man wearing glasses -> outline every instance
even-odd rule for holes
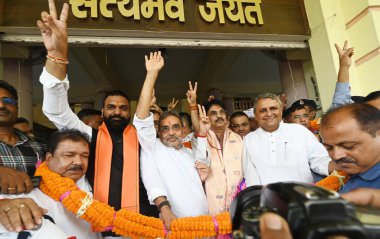
[[[314,121],[310,120],[308,111],[305,105],[303,100],[298,100],[293,103],[290,107],[283,112],[283,117],[285,122],[288,123],[296,123],[301,125],[305,127],[311,131],[318,139],[320,142],[319,131],[319,124]]]
[[[8,83],[4,81],[0,81],[0,162],[0,181],[1,193],[6,194],[17,194],[25,192],[29,192],[34,188],[29,177],[34,175],[37,162],[44,158],[46,151],[46,145],[29,137],[20,131],[13,128],[13,126],[18,116],[18,95],[16,89]]]
[[[284,116],[284,117],[288,123],[296,123],[300,124],[309,129],[310,125],[310,122],[308,113],[305,107],[301,105],[294,107],[292,106],[286,110],[285,109]]]
[[[164,65],[164,60],[160,52],[156,52],[144,57],[147,71],[146,78],[139,99],[133,123],[137,130],[138,138],[141,148],[141,175],[148,194],[149,201],[157,206],[161,218],[164,222],[167,229],[170,230],[170,223],[177,217],[197,216],[207,214],[208,212],[206,195],[202,186],[202,182],[208,174],[208,169],[207,165],[196,160],[204,161],[205,157],[207,141],[203,137],[203,142],[198,142],[198,148],[202,143],[204,150],[204,155],[198,157],[194,148],[192,150],[183,146],[183,124],[180,116],[174,112],[164,112],[160,117],[158,124],[158,128],[159,140],[156,136],[153,115],[150,111],[150,107],[154,98],[153,89],[159,72]],[[199,133],[207,134],[201,120]]]

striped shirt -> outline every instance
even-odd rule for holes
[[[26,172],[29,176],[33,176],[36,168],[36,164],[39,159],[44,160],[47,148],[45,144],[34,139],[28,137],[20,131],[15,130],[16,134],[19,136],[19,140],[13,146],[0,141],[0,166],[3,166],[13,168],[19,171]]]

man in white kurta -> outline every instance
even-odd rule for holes
[[[164,60],[160,52],[155,52],[145,57],[145,65],[147,70],[147,74],[142,88],[133,123],[137,130],[138,139],[141,146],[141,174],[143,182],[147,190],[148,198],[152,204],[155,204],[160,212],[160,216],[164,223],[167,230],[170,230],[170,224],[175,218],[180,217],[197,216],[207,214],[208,210],[206,196],[201,182],[208,176],[208,165],[200,161],[205,161],[206,143],[205,139],[199,139],[197,149],[203,144],[202,156],[205,159],[196,161],[197,157],[190,148],[184,147],[182,142],[183,136],[183,124],[181,118],[177,113],[169,111],[161,114],[158,124],[158,131],[159,139],[156,138],[153,115],[150,111],[150,107],[155,100],[154,91],[154,86],[159,72],[164,65]],[[207,128],[200,125],[200,131]]]
[[[165,195],[170,203],[173,214],[179,217],[183,217],[196,216],[208,214],[208,208],[206,198],[199,175],[194,166],[195,160],[195,156],[192,150],[184,146],[178,150],[172,147],[168,147],[161,142],[159,138],[156,138],[156,131],[154,127],[153,116],[151,113],[148,118],[142,120],[135,116],[133,121],[138,133],[139,142],[141,146],[141,174],[143,181],[148,193],[148,198],[152,204],[157,197]]]
[[[65,208],[62,203],[54,200],[37,188],[34,188],[30,193],[24,194],[14,195],[10,195],[0,194],[0,199],[7,198],[7,199],[18,198],[30,198],[34,200],[39,206],[48,210],[47,214],[53,219],[57,227],[58,227],[69,237],[75,237],[79,239],[86,239],[101,238],[100,234],[92,232],[90,224],[84,220],[78,218],[72,213]],[[84,176],[76,182],[77,186],[82,190],[89,193],[92,197],[91,188]],[[55,237],[51,234],[51,238]]]
[[[29,235],[27,239],[42,239],[51,238],[53,234],[54,235],[54,239],[68,239],[69,237],[58,227],[52,222],[51,221],[47,219],[43,219],[43,220],[40,227],[36,230],[30,230],[21,232],[21,233],[25,233]],[[0,226],[0,239],[18,239],[19,237],[19,233],[17,232],[11,232],[6,229],[1,223]]]
[[[247,186],[256,185],[264,185],[277,182],[286,181],[292,181],[310,183],[314,182],[312,171],[321,175],[328,175],[334,168],[326,150],[318,141],[314,135],[303,126],[296,124],[288,124],[282,122],[282,108],[280,100],[273,94],[267,93],[258,96],[256,101],[255,110],[255,115],[261,127],[255,131],[248,134],[244,139],[243,162],[243,170],[246,180]]]

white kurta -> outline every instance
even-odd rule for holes
[[[179,150],[164,145],[160,140],[156,138],[156,133],[153,120],[153,113],[148,118],[141,120],[135,115],[133,122],[137,130],[138,137],[141,147],[141,174],[143,182],[147,190],[148,198],[152,204],[154,199],[160,196],[166,196],[171,204],[171,209],[175,216],[180,217],[198,216],[208,214],[208,208],[206,198],[199,175],[194,165],[195,161],[195,157],[193,151],[185,147],[183,147]],[[197,144],[202,144],[199,140]]]
[[[26,231],[30,233],[30,237],[27,238],[30,239],[41,239],[52,238],[52,235],[54,235],[54,239],[68,239],[68,236],[58,227],[47,219],[43,219],[41,227],[37,230],[28,230]],[[17,239],[19,235],[19,233],[15,232],[11,232],[7,231],[0,223],[0,239]]]
[[[244,139],[243,162],[243,172],[246,179],[247,186],[256,185],[264,185],[277,182],[286,181],[292,181],[308,183],[314,182],[312,171],[322,175],[328,175],[328,165],[331,160],[325,148],[309,130],[298,124],[289,124],[281,122],[279,128],[275,131],[271,133],[267,132],[260,128],[255,131],[248,134]]]
[[[69,82],[67,77],[62,81],[47,72],[45,67],[40,77],[40,82],[42,83],[44,96],[43,97],[43,106],[42,108],[43,112],[48,118],[58,129],[67,128],[76,129],[84,133],[88,134],[91,140],[92,134],[92,128],[81,121],[77,116],[71,109],[68,102],[68,97],[67,93],[69,88]]]
[[[37,188],[34,188],[31,192],[27,194],[11,195],[7,195],[1,194],[0,198],[32,198],[39,206],[43,208],[48,209],[47,215],[51,216],[55,222],[55,223],[63,232],[69,236],[74,236],[80,239],[91,239],[102,238],[100,233],[95,233],[91,231],[91,225],[86,221],[76,217],[76,216],[65,208],[64,207],[61,202],[57,202],[45,194]],[[91,188],[87,181],[84,177],[83,177],[76,182],[77,186],[84,191],[91,192]]]

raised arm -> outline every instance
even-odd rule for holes
[[[37,20],[37,24],[41,32],[41,33],[45,47],[47,50],[47,60],[45,66],[46,70],[52,75],[61,80],[65,79],[67,71],[68,57],[67,24],[69,4],[64,3],[59,19],[54,0],[48,0],[49,6],[49,13],[43,11],[41,14],[41,20]]]
[[[69,87],[69,83],[66,77],[67,71],[68,57],[67,22],[69,5],[65,3],[58,19],[58,17],[55,5],[54,0],[48,0],[49,4],[49,13],[45,12],[45,11],[41,13],[41,20],[36,21],[40,30],[47,53],[47,58],[45,67],[40,77],[40,81],[43,85],[44,96],[43,97],[43,112],[55,125],[59,129],[70,127],[85,133],[91,138],[92,134],[92,128],[84,124],[75,114],[71,109],[68,102],[67,91]]]
[[[207,155],[207,138],[208,130],[209,132],[211,126],[209,118],[204,107],[198,104],[199,114],[199,127],[200,125],[199,134],[197,140],[197,147],[195,153],[195,166],[202,182],[205,182],[209,174],[209,169],[210,161]]]
[[[186,94],[188,103],[189,103],[191,119],[194,131],[194,135],[197,136],[199,132],[198,112],[197,103],[197,83],[196,81],[193,88],[191,81],[189,81],[189,89]]]
[[[159,71],[163,68],[164,64],[164,60],[162,56],[160,51],[158,52],[150,53],[150,56],[145,56],[145,63],[147,72],[146,76],[141,92],[136,111],[136,116],[140,119],[144,119],[148,117],[152,101],[154,87]]]
[[[335,47],[339,56],[339,67],[338,78],[332,102],[331,108],[336,108],[347,104],[354,103],[351,99],[350,87],[349,82],[350,81],[349,76],[349,69],[352,63],[352,57],[354,53],[354,48],[348,48],[348,43],[346,40],[342,49],[335,43]]]

